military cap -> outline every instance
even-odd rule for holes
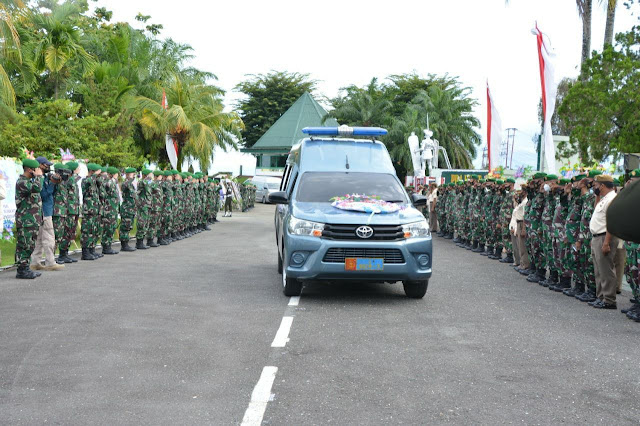
[[[486,183],[486,180],[484,179],[479,179],[479,183]]]
[[[497,180],[494,178],[487,178],[486,181],[489,182],[494,182]]]
[[[516,183],[515,179],[511,178],[508,178],[504,181],[507,183],[511,183],[515,184]]]
[[[542,172],[538,172],[533,175],[533,179],[541,179],[546,177],[547,175],[546,173]]]
[[[595,177],[595,181],[598,182],[612,182],[614,181],[612,176],[610,175],[600,174]]]
[[[559,184],[564,185],[571,183],[571,180],[570,179],[562,178],[559,180]]]
[[[148,174],[152,173],[152,171],[148,169],[145,168],[144,170],[143,168],[141,172],[143,176],[147,176]]]
[[[80,165],[76,162],[74,161],[70,161],[66,163],[66,164],[69,170],[73,171],[77,169],[79,166]]]
[[[162,171],[162,175],[165,176],[171,176],[172,174],[170,170],[164,170],[166,171]]]
[[[34,169],[39,168],[40,164],[37,160],[27,158],[23,160],[22,165],[24,167],[26,167]]]
[[[464,185],[464,181],[460,180],[456,182],[456,185],[459,186]]]
[[[69,170],[68,166],[63,163],[56,163],[54,166],[55,170]]]
[[[597,176],[602,174],[602,171],[598,170],[590,170],[588,174],[588,177],[591,178],[595,178]]]
[[[478,180],[478,175],[472,175],[468,178],[471,180]]]
[[[137,172],[136,168],[130,167],[129,167],[125,169],[125,173],[135,173]]]
[[[108,166],[110,167],[107,167],[107,172],[110,174],[118,174],[119,172],[118,168],[112,166]]]
[[[558,178],[558,176],[554,174],[550,174],[545,176],[545,181],[557,180]]]
[[[172,175],[176,175],[179,174],[178,170],[174,169],[171,170]]]
[[[159,176],[163,175],[163,172],[160,170],[154,170],[153,172],[154,176]]]
[[[88,163],[87,165],[87,169],[90,171],[96,171],[101,170],[101,166],[95,163]]]
[[[101,166],[101,171],[103,172],[107,172],[108,167],[107,166],[103,166],[102,168]]]
[[[574,182],[575,180],[576,182],[581,180],[587,177],[587,175],[585,174],[579,174],[581,175],[574,176],[573,178]]]
[[[505,183],[504,180],[499,179],[495,181],[496,184],[501,185]]]
[[[630,173],[630,177],[633,178],[640,178],[640,169],[635,169]]]

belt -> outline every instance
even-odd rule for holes
[[[592,236],[593,238],[603,236],[607,235],[606,234],[606,232],[602,232],[604,233],[593,234]]]
[[[523,220],[516,220],[517,223],[521,223],[525,221]]]

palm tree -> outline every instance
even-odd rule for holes
[[[12,61],[18,64],[22,64],[22,58],[19,34],[14,23],[14,19],[12,13],[13,8],[19,11],[24,8],[23,2],[19,0],[5,0],[0,5],[0,51],[4,60]],[[15,107],[15,90],[5,69],[0,62],[0,101],[12,109]]]
[[[384,96],[384,91],[377,85],[377,78],[373,78],[365,88],[361,88],[354,86],[350,86],[344,89],[348,93],[344,96],[333,100],[332,102],[334,109],[326,114],[323,120],[333,117],[341,124],[363,126],[383,126],[388,117],[388,113],[392,105],[390,101]]]
[[[602,3],[606,3],[607,9],[607,13],[605,30],[604,41],[604,47],[612,45],[614,32],[615,14],[616,12],[617,0],[601,0]]]
[[[208,85],[200,78],[192,78],[175,74],[164,88],[169,106],[166,110],[162,107],[161,102],[141,96],[136,98],[135,104],[136,114],[146,140],[164,142],[165,135],[169,134],[178,145],[178,166],[180,167],[185,157],[190,156],[198,159],[202,170],[207,170],[210,164],[214,148],[218,146],[226,150],[229,146],[236,147],[236,141],[240,139],[240,132],[243,127],[242,122],[236,112],[224,112],[221,98],[223,91],[216,86]]]
[[[54,98],[59,99],[60,91],[65,85],[65,79],[70,77],[72,66],[84,76],[92,71],[95,65],[95,58],[84,49],[81,30],[76,26],[74,21],[81,13],[80,9],[74,2],[66,2],[60,5],[53,4],[51,13],[43,13],[33,12],[32,21],[39,35],[33,46],[34,56],[34,61],[38,70],[48,72],[53,81],[54,89]]]

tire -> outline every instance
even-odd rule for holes
[[[302,282],[294,278],[288,277],[286,271],[286,267],[283,260],[282,277],[283,291],[284,295],[288,297],[295,296],[300,296],[302,288]],[[286,253],[283,249],[283,257],[286,258]]]
[[[429,282],[427,279],[422,281],[403,281],[403,285],[405,293],[407,297],[419,299],[424,297],[426,293],[428,286]]]
[[[279,253],[278,254],[278,265],[277,269],[279,274],[282,274],[283,272],[283,268],[282,259]]]

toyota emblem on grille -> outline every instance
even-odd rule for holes
[[[357,228],[355,234],[359,237],[363,239],[367,239],[372,237],[374,232],[372,228],[368,226],[361,226]]]

